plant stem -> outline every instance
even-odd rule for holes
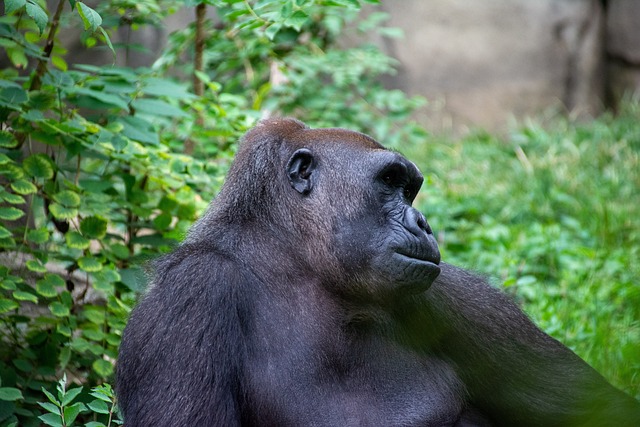
[[[195,47],[194,62],[193,85],[194,92],[196,96],[201,97],[204,95],[204,82],[197,76],[196,72],[202,72],[204,67],[203,60],[205,41],[205,32],[204,28],[206,12],[206,3],[199,3],[196,8],[196,24]],[[195,148],[195,142],[190,138],[185,141],[184,149],[184,153],[190,155],[192,154]],[[202,111],[198,111],[196,118],[196,127],[202,127],[204,124],[204,119]]]
[[[39,59],[36,71],[28,91],[32,91],[40,89],[43,78],[47,70],[48,61],[51,55],[54,45],[55,36],[59,26],[60,18],[62,12],[64,8],[65,0],[60,0],[55,13],[53,17],[43,52],[43,58]]]

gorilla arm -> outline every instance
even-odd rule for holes
[[[244,285],[245,281],[235,263],[201,242],[197,244],[184,244],[173,253],[156,262],[156,271],[151,290],[133,311],[122,340],[117,368],[117,395],[128,426],[161,426],[240,425],[241,418],[239,378],[244,360],[242,321]]]
[[[442,273],[411,313],[405,311],[401,316],[412,316],[410,330],[417,345],[427,345],[429,351],[435,351],[451,362],[466,385],[473,405],[499,425],[624,426],[640,426],[640,403],[612,386],[599,374],[569,349],[536,327],[514,302],[480,278],[450,265],[441,263]]]

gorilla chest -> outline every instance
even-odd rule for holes
[[[322,350],[306,353],[284,351],[278,355],[272,354],[258,362],[252,375],[252,390],[249,410],[255,423],[260,425],[359,426],[451,426],[459,418],[464,402],[463,386],[453,371],[442,361],[436,358],[419,355],[404,348],[383,343],[368,345],[338,355]]]

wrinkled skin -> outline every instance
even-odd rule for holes
[[[411,205],[424,179],[414,164],[364,135],[341,129],[311,129],[292,119],[276,119],[264,122],[246,134],[222,190],[182,245],[155,264],[155,275],[149,291],[133,311],[123,336],[117,368],[117,395],[127,426],[490,426],[638,426],[640,404],[611,385],[569,349],[537,328],[511,300],[476,275],[442,262],[434,236],[424,216]]]
[[[361,275],[366,272],[366,276],[361,279],[371,291],[376,283],[381,288],[390,287],[389,293],[407,295],[422,292],[428,289],[440,272],[440,254],[432,231],[423,215],[411,205],[423,182],[423,177],[415,165],[398,154],[387,151],[379,151],[366,158],[369,173],[364,182],[365,186],[361,191],[370,193],[363,204],[352,219],[342,217],[333,230],[334,236],[332,245],[338,253],[337,257],[345,269],[357,270]]]

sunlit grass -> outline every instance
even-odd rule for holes
[[[477,133],[462,140],[434,138],[424,146],[404,150],[421,168],[428,178],[417,205],[428,217],[439,239],[444,260],[490,274],[498,284],[515,297],[542,328],[569,346],[615,384],[640,397],[640,106],[630,103],[615,117],[608,115],[587,123],[572,123],[561,118],[543,126],[530,121],[504,139],[484,133]]]

